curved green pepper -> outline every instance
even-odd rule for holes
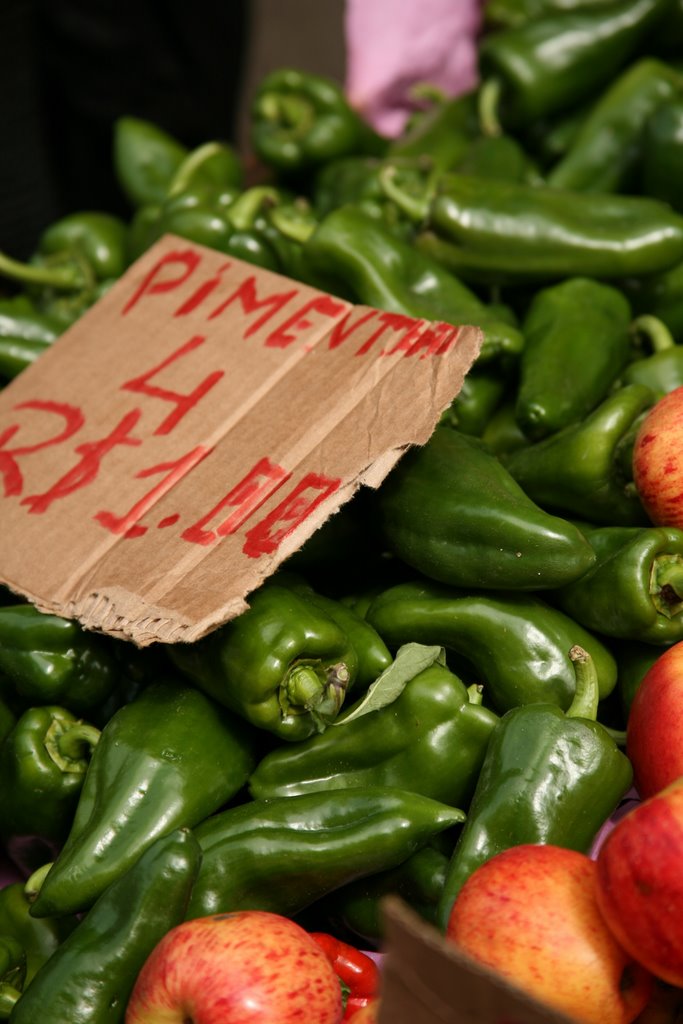
[[[46,257],[62,254],[77,255],[91,270],[96,280],[100,281],[120,277],[127,265],[126,250],[126,226],[120,218],[107,212],[95,211],[83,211],[66,215],[46,228],[38,240],[37,253]]]
[[[676,345],[666,325],[658,318],[648,315],[642,315],[634,320],[632,327],[637,336],[645,335],[651,344],[652,354],[631,361],[619,376],[620,385],[638,384],[648,387],[659,397],[683,385],[683,346]]]
[[[668,203],[679,212],[683,212],[683,199],[680,193],[680,184],[683,174],[683,84],[681,80],[683,76],[678,74],[679,86],[675,94],[653,111],[644,128],[640,173],[641,187],[645,193]]]
[[[642,58],[626,68],[598,100],[582,124],[569,150],[547,175],[547,183],[553,187],[567,190],[607,192],[620,191],[635,191],[634,175],[637,165],[648,164],[651,144],[648,140],[654,122],[659,120],[661,106],[683,90],[683,76],[673,67],[653,58]],[[644,194],[670,202],[669,197],[646,185],[642,190]],[[670,190],[680,177],[669,170]]]
[[[0,889],[0,934],[12,935],[25,950],[27,959],[26,984],[30,983],[40,968],[52,955],[58,947],[77,925],[78,921],[77,917],[44,918],[40,919],[32,918],[29,912],[31,904],[25,894],[23,882],[14,882]]]
[[[134,208],[161,202],[165,197],[174,175],[188,154],[187,148],[162,128],[151,122],[131,116],[118,117],[114,124],[113,149],[114,168],[118,183],[129,202]]]
[[[195,688],[170,680],[151,683],[135,700],[118,710],[106,724],[94,752],[67,840],[47,873],[28,880],[31,893],[39,888],[31,913],[37,917],[57,915],[88,909],[108,885],[120,877],[156,839],[179,827],[193,827],[232,798],[242,788],[255,764],[252,732]]]
[[[27,962],[26,952],[20,942],[13,936],[0,933],[0,1020],[8,1019],[11,1011],[21,995],[26,982]]]
[[[0,747],[0,832],[5,842],[25,836],[37,836],[44,840],[61,844],[69,832],[92,753],[99,739],[100,731],[93,726],[78,719],[66,709],[56,706],[42,706],[28,709],[20,717]]]
[[[573,424],[535,443],[499,457],[525,493],[542,507],[561,514],[577,516],[600,525],[648,525],[648,520],[632,481],[631,458],[633,434],[641,417],[654,402],[656,397],[650,389],[635,383],[618,389],[608,396],[581,423]]]
[[[496,457],[486,451],[480,441],[446,426],[438,426],[426,444],[407,452],[376,494],[378,526],[391,552],[426,576],[454,586],[493,589],[536,590],[559,586],[582,575],[594,562],[595,555],[578,529],[566,520],[544,512],[526,494]]]
[[[444,930],[457,893],[476,868],[502,850],[525,843],[552,844],[587,853],[597,833],[631,785],[633,772],[629,761],[603,726],[596,722],[597,684],[589,656],[579,648],[572,648],[571,657],[576,670],[576,697],[566,712],[548,704],[538,703],[508,711],[492,734],[466,822],[460,834],[448,868],[438,911],[438,924]]]
[[[645,642],[658,645],[669,644],[683,639],[683,531],[673,527],[632,527],[607,526],[600,528],[579,524],[596,553],[596,563],[582,578],[554,592],[554,599],[565,612],[587,628],[609,636]]]
[[[504,124],[518,128],[546,115],[561,112],[591,97],[610,81],[636,50],[641,40],[670,6],[667,0],[618,0],[610,5],[573,6],[564,10],[548,11],[513,28],[489,33],[482,39],[479,51],[479,69],[484,82],[495,81],[500,90],[500,118]]]
[[[525,342],[519,330],[498,318],[473,292],[439,264],[416,250],[410,243],[395,237],[388,229],[356,207],[346,206],[333,211],[323,218],[304,244],[304,254],[309,263],[334,282],[341,283],[344,295],[350,289],[356,301],[394,313],[452,324],[471,324],[482,328],[485,336],[476,362],[481,363],[502,357],[517,358]]]
[[[377,596],[365,615],[392,649],[410,642],[442,646],[465,658],[473,668],[475,681],[483,686],[484,697],[501,714],[516,706],[543,701],[566,709],[574,697],[575,678],[568,652],[573,645],[579,644],[589,651],[595,663],[601,700],[609,695],[616,685],[616,665],[613,655],[597,637],[562,612],[532,595],[501,593],[465,593],[427,582],[397,584]]]
[[[605,398],[613,383],[630,358],[632,349],[630,327],[632,315],[628,301],[618,289],[595,280],[581,277],[569,279],[535,293],[523,323],[525,347],[520,357],[515,413],[519,426],[530,439],[537,440],[571,424],[580,422]]]
[[[354,880],[399,865],[439,833],[462,822],[465,816],[460,810],[412,792],[376,786],[337,791],[319,791],[265,801],[253,801],[229,809],[202,822],[194,831],[203,855],[200,871],[194,885],[187,913],[187,919],[244,909],[262,909],[292,917],[333,890]]]
[[[501,372],[497,372],[495,367],[478,366],[470,369],[464,379],[461,389],[441,417],[441,422],[451,426],[463,433],[477,437],[481,436],[504,397],[507,387],[507,381]]]
[[[301,594],[275,581],[267,582],[251,595],[249,608],[239,616],[195,643],[170,645],[167,651],[173,663],[198,686],[219,702],[258,727],[289,741],[301,740],[323,729],[336,717],[357,674],[358,658],[346,634],[329,615]]]
[[[350,154],[382,155],[388,145],[350,105],[341,86],[331,78],[291,68],[281,68],[268,73],[261,81],[252,102],[251,115],[251,141],[257,155],[267,164],[281,171],[297,171],[317,166],[331,159]]]
[[[407,683],[398,697],[386,706],[334,727],[300,744],[278,747],[266,754],[250,777],[249,788],[253,798],[265,800],[320,790],[328,791],[374,785],[389,786],[412,791],[453,806],[466,806],[474,789],[488,740],[497,718],[493,712],[469,699],[468,691],[460,679],[444,666],[436,664],[425,669]]]
[[[175,830],[157,840],[115,881],[103,893],[89,912],[63,941],[25,989],[11,1015],[12,1024],[78,1024],[120,1024],[124,1020],[126,1005],[139,971],[154,947],[164,935],[183,920],[192,885],[197,875],[201,854],[197,843],[190,830]]]
[[[12,689],[5,692],[5,698],[24,704],[59,704],[75,714],[87,714],[96,710],[115,688],[120,678],[120,671],[108,639],[84,630],[76,621],[41,612],[31,604],[0,606],[0,667]]]

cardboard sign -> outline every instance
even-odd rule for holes
[[[153,642],[193,641],[246,609],[245,598],[362,484],[377,487],[408,445],[425,443],[478,353],[482,338],[478,329],[424,321],[358,306],[173,236],[164,236],[34,364],[0,393],[0,577],[9,587],[41,608],[143,645]]]
[[[387,896],[382,905],[386,937],[383,964],[381,998],[377,1024],[576,1024],[572,1019],[528,995],[499,974],[478,963],[444,940],[440,933],[421,918],[397,896]]]

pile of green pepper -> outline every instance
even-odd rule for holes
[[[466,96],[425,100],[399,139],[383,139],[358,117],[335,82],[290,68],[269,74],[253,99],[252,144],[261,164],[258,183],[247,182],[240,156],[217,139],[190,151],[154,125],[128,116],[115,124],[114,167],[131,212],[127,222],[100,210],[75,213],[46,228],[28,265],[0,254],[0,380],[9,381],[36,359],[154,241],[168,231],[388,313],[480,326],[484,342],[474,366],[427,444],[406,454],[375,493],[362,491],[251,596],[248,611],[196,644],[138,650],[0,594],[0,835],[5,853],[25,879],[0,889],[0,1021],[121,1023],[135,975],[161,934],[186,917],[249,908],[287,913],[309,928],[381,949],[383,895],[397,892],[425,919],[443,928],[458,889],[479,863],[510,844],[547,841],[585,852],[633,783],[623,741],[630,702],[649,665],[683,635],[683,531],[650,524],[633,483],[630,452],[640,419],[660,396],[683,384],[683,71],[674,54],[683,37],[683,6],[664,0],[488,0],[481,48],[480,85]]]

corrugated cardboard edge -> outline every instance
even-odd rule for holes
[[[479,964],[445,941],[439,932],[426,922],[398,897],[388,895],[382,903],[385,937],[379,1024],[576,1024],[575,1020],[543,1005],[496,973]]]

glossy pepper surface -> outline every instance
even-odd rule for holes
[[[437,834],[465,820],[462,811],[412,792],[375,786],[337,791],[319,791],[265,801],[252,801],[229,809],[204,820],[194,831],[203,853],[202,865],[194,886],[188,910],[188,918],[245,909],[261,909],[292,916],[335,889],[356,879],[400,864]]]
[[[377,513],[379,529],[389,549],[409,565],[430,578],[459,587],[534,590],[557,586],[583,574],[594,562],[594,554],[578,529],[564,519],[548,514],[535,504],[500,461],[477,440],[444,425],[438,426],[424,446],[408,451],[377,492]]]
[[[610,636],[661,645],[673,643],[683,639],[683,531],[673,527],[593,527],[587,525],[581,527],[596,553],[596,563],[580,580],[557,591],[555,597],[559,605],[569,615],[588,628]]]
[[[448,868],[438,912],[439,925],[444,929],[453,903],[462,885],[477,867],[498,852],[523,843],[552,844],[587,853],[596,834],[632,783],[631,763],[602,725],[595,721],[597,706],[597,685],[589,657],[579,648],[573,648],[571,657],[577,668],[576,697],[566,712],[543,702],[513,709],[503,716],[491,739],[466,822],[460,834]]]
[[[12,298],[0,300],[0,377],[11,379],[29,365],[53,343],[65,327],[59,318],[41,311],[23,294]]]
[[[180,829],[156,840],[121,877],[110,885],[70,935],[64,940],[25,990],[10,1016],[11,1024],[67,1024],[120,1024],[124,1020],[126,1005],[139,971],[154,947],[168,931],[182,921],[201,857],[198,844],[189,830]]]
[[[340,85],[330,78],[292,68],[283,68],[272,71],[263,78],[252,102],[251,121],[251,141],[257,155],[267,164],[282,171],[297,171],[319,165],[333,158],[349,154],[383,154],[387,144],[350,105]]]
[[[216,700],[253,724],[287,740],[301,740],[321,730],[336,717],[357,674],[358,658],[346,634],[326,612],[301,594],[274,581],[265,584],[250,596],[250,607],[238,617],[192,645],[170,645],[169,653],[176,666]]]
[[[654,393],[643,385],[633,384],[618,389],[609,395],[580,423],[570,425],[532,445],[526,446],[501,457],[509,472],[529,496],[540,505],[561,514],[580,517],[600,525],[647,525],[648,521],[632,481],[631,458],[633,435],[641,416],[655,401]]]
[[[516,706],[543,701],[567,709],[574,697],[575,677],[568,651],[578,642],[590,652],[596,667],[601,698],[608,696],[616,685],[616,662],[603,642],[562,612],[533,595],[489,592],[464,592],[426,581],[399,584],[380,593],[370,604],[366,616],[393,649],[406,643],[437,644],[464,657],[474,669],[476,682],[482,685],[485,700],[502,713]]]
[[[424,227],[416,237],[416,245],[465,281],[498,284],[534,283],[575,276],[609,279],[648,274],[666,270],[683,260],[683,218],[661,201],[644,196],[569,191],[500,180],[496,181],[447,173],[438,180],[436,193],[428,205],[413,204],[416,217],[424,217]],[[388,194],[400,204],[402,199],[389,184]]]
[[[489,737],[498,718],[492,711],[469,699],[468,690],[458,677],[443,665],[436,664],[425,669],[407,683],[397,698],[386,706],[334,727],[302,743],[275,748],[262,759],[250,777],[249,788],[253,797],[265,800],[320,790],[335,790],[377,785],[409,790],[453,806],[466,806],[473,791]]]
[[[484,362],[501,357],[515,357],[522,351],[524,340],[519,330],[510,324],[498,319],[474,293],[438,263],[419,252],[407,241],[395,238],[386,227],[368,217],[359,208],[347,206],[335,210],[326,215],[304,244],[305,258],[333,282],[342,282],[344,287],[351,290],[355,301],[390,312],[453,324],[471,324],[483,328],[484,338],[478,360]]]
[[[632,341],[629,329],[632,318],[629,302],[617,288],[592,279],[580,277],[568,279],[558,284],[536,291],[523,322],[525,346],[519,360],[519,380],[516,397],[516,418],[523,432],[532,439],[538,439],[584,419],[605,397],[619,373],[626,365],[632,353]]]
[[[678,91],[654,111],[644,127],[643,149],[641,158],[640,177],[641,188],[646,193],[671,204],[676,211],[683,212],[683,200],[680,194],[680,183],[683,172],[683,156],[681,152],[683,145],[683,86],[679,85]]]
[[[73,931],[79,920],[75,917],[49,918],[37,919],[30,916],[30,902],[25,894],[23,882],[15,882],[0,888],[0,934],[13,936],[21,945],[25,951],[27,960],[26,979],[27,984],[31,981],[39,969],[52,955],[61,943]]]
[[[655,58],[642,58],[626,68],[597,101],[583,122],[569,150],[547,175],[547,183],[556,188],[580,191],[587,190],[600,192],[625,191],[640,191],[636,184],[638,169],[648,163],[651,146],[648,139],[653,121],[660,118],[660,108],[683,90],[683,75],[673,67]],[[661,194],[656,188],[644,187],[643,194],[668,201],[670,193]],[[666,177],[674,178],[669,166]]]
[[[545,115],[561,112],[593,96],[597,90],[606,85],[635,52],[641,39],[665,12],[668,6],[667,0],[623,0],[608,5],[594,4],[546,12],[515,27],[490,33],[482,39],[479,54],[479,70],[484,81],[497,79],[500,84],[500,116],[503,123],[517,128]]]
[[[75,621],[44,613],[28,604],[0,606],[0,671],[6,675],[8,685],[0,683],[7,700],[12,696],[24,704],[59,704],[75,714],[87,714],[97,708],[115,688],[119,679],[119,667],[110,645],[104,638],[85,630]]]
[[[56,706],[42,706],[26,709],[0,747],[0,833],[5,841],[23,836],[35,836],[48,841],[62,842],[68,833],[92,754],[101,732],[93,726],[78,719],[66,709]]]
[[[88,909],[109,884],[119,878],[156,839],[179,827],[193,827],[233,797],[244,784],[254,766],[251,731],[197,689],[172,680],[152,682],[137,698],[117,711],[103,729],[82,790],[69,836],[43,881],[31,912],[38,917]]]

